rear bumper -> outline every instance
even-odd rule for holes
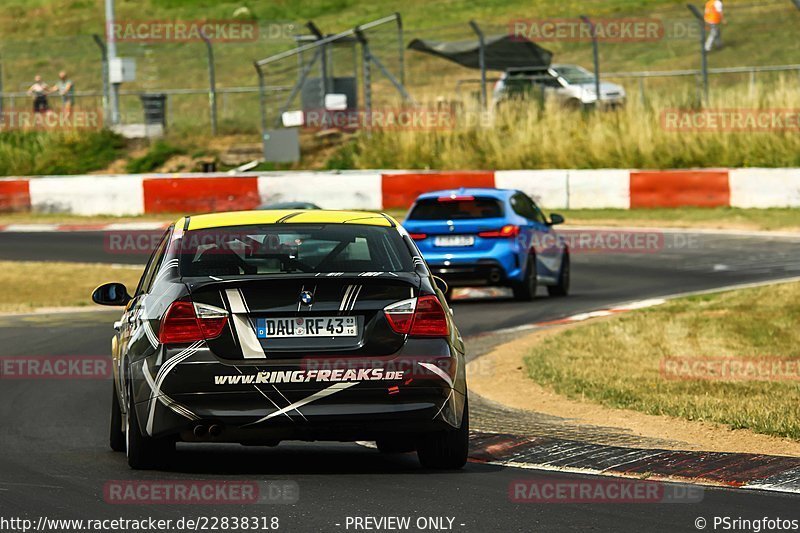
[[[461,263],[446,265],[437,265],[429,264],[429,268],[433,274],[443,279],[452,287],[483,285],[501,285],[509,283],[506,270],[500,262],[493,260],[483,260],[476,263]]]
[[[463,355],[451,352],[447,340],[429,340],[432,355],[400,355],[370,359],[312,359],[255,363],[248,361],[222,361],[205,348],[174,367],[158,384],[158,370],[151,361],[145,366],[142,361],[131,366],[138,414],[144,432],[152,436],[173,436],[188,442],[237,442],[247,444],[268,444],[283,440],[373,440],[386,436],[417,433],[456,428],[460,423],[467,390]],[[206,430],[214,424],[219,433],[212,437]],[[316,380],[324,370],[330,373],[322,375],[327,381]],[[199,438],[193,431],[201,425]]]
[[[508,285],[523,278],[524,268],[521,264],[520,254],[513,250],[509,249],[500,254],[488,256],[479,254],[461,255],[450,254],[446,255],[424,255],[430,269],[433,274],[442,278],[452,287],[490,285]]]

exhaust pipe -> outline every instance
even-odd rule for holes
[[[209,429],[205,426],[201,424],[198,424],[198,425],[194,427],[193,432],[194,436],[198,438],[204,438],[208,433]]]
[[[221,435],[223,431],[223,427],[217,424],[212,424],[208,429],[208,434],[212,437],[217,437]]]

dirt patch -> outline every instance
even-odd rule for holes
[[[572,324],[535,332],[522,338],[500,346],[489,353],[468,364],[469,387],[472,391],[483,397],[510,407],[568,419],[573,423],[618,428],[644,438],[678,442],[683,444],[663,446],[667,449],[779,455],[800,457],[800,442],[760,434],[747,430],[734,430],[722,424],[690,421],[666,416],[654,416],[627,410],[607,408],[590,402],[570,399],[555,393],[537,384],[527,377],[523,357],[546,336],[556,334],[566,329],[581,326]]]

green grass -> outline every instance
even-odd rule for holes
[[[696,208],[685,207],[681,208],[635,209],[628,210],[620,209],[587,209],[573,210],[557,209],[553,210],[564,215],[568,224],[580,225],[641,226],[688,228],[715,228],[765,230],[800,230],[800,209],[792,208],[747,209],[723,207],[717,208]]]
[[[295,168],[548,168],[734,166],[799,166],[800,158],[796,133],[705,135],[661,132],[656,124],[662,107],[696,105],[698,93],[697,79],[693,77],[647,80],[643,85],[645,99],[638,104],[640,88],[636,80],[619,80],[635,101],[624,113],[579,117],[549,109],[545,118],[528,110],[516,111],[488,129],[462,128],[453,132],[394,132],[338,141],[339,150],[316,150],[304,139],[303,161]],[[401,5],[392,0],[326,0],[257,2],[236,0],[118,0],[117,21],[231,19],[235,10],[246,5],[263,30],[257,42],[228,42],[215,44],[218,87],[254,86],[258,83],[251,61],[294,47],[293,34],[304,31],[303,24],[312,18],[324,32],[335,32],[398,11],[403,15],[405,44],[414,38],[445,40],[474,39],[467,22],[473,19],[481,23],[488,34],[507,32],[512,19],[573,18],[584,13],[597,18],[622,17],[658,18],[669,28],[691,28],[694,23],[682,0],[492,0],[432,2],[409,0]],[[25,90],[37,72],[52,82],[60,69],[67,69],[79,90],[101,90],[99,51],[90,35],[104,32],[104,14],[100,0],[5,0],[0,8],[0,48],[5,92]],[[800,13],[788,0],[732,0],[725,3],[729,23],[724,29],[726,47],[710,55],[710,67],[797,63],[796,31]],[[207,88],[206,54],[202,43],[154,43],[120,42],[119,55],[137,60],[137,81],[124,84],[123,90],[151,92],[166,88]],[[691,69],[699,66],[697,37],[674,37],[671,30],[662,42],[601,43],[601,71]],[[456,82],[479,77],[477,71],[409,50],[405,51],[406,85],[419,103],[459,102],[472,106],[477,84],[463,85],[457,95]],[[748,74],[711,77],[712,106],[799,107],[796,75],[760,74],[755,92],[751,95]],[[168,96],[168,143],[193,151],[210,143],[207,94]],[[68,161],[66,151],[50,150],[51,158],[14,153],[0,156],[0,174],[49,173],[101,168],[110,153],[80,153],[82,160]],[[219,96],[219,133],[243,136],[250,142],[258,142],[260,127],[258,94],[246,93]],[[373,53],[398,76],[397,39],[390,26],[369,33]],[[544,42],[558,62],[591,65],[591,45],[583,42]],[[397,93],[377,70],[373,75],[375,107],[397,106]],[[295,57],[269,70],[267,84],[291,87],[297,76]],[[120,103],[125,122],[142,122],[142,112],[138,95],[123,95]],[[350,75],[353,67],[350,50],[336,54],[337,75]],[[99,96],[78,99],[80,109],[101,108]],[[274,114],[282,105],[285,93],[267,98],[269,111]],[[29,108],[29,98],[5,99],[6,108]],[[276,37],[269,29],[286,28]],[[132,162],[133,167],[150,164],[146,161]],[[0,138],[0,153],[7,142]]]
[[[800,439],[800,391],[795,380],[741,381],[667,379],[660,371],[664,358],[775,358],[784,360],[800,358],[800,283],[775,286],[680,299],[651,309],[632,312],[607,320],[573,328],[544,339],[525,359],[528,373],[533,380],[571,398],[590,400],[609,407],[629,409],[655,415],[667,415],[698,421],[711,421],[770,435]]]
[[[676,91],[668,95],[653,96],[643,102],[634,93],[626,107],[618,111],[597,113],[567,110],[551,99],[543,108],[530,102],[511,102],[483,121],[448,122],[445,128],[387,130],[357,135],[354,148],[344,147],[339,151],[347,154],[357,168],[396,168],[475,169],[620,168],[767,167],[800,167],[800,136],[791,131],[735,132],[725,131],[670,131],[662,125],[662,110],[691,108],[697,104],[694,92]],[[794,77],[785,77],[772,86],[760,86],[753,94],[729,88],[714,95],[710,106],[722,108],[761,109],[783,109],[800,108],[800,92]]]
[[[218,86],[256,85],[257,79],[251,61],[293,47],[292,33],[303,31],[302,24],[313,19],[324,32],[335,32],[399,11],[404,18],[406,43],[416,37],[445,40],[474,39],[467,24],[471,18],[483,24],[488,33],[507,32],[510,20],[576,17],[583,13],[597,17],[656,17],[670,26],[686,27],[694,23],[682,0],[565,0],[451,0],[447,2],[408,0],[401,5],[393,0],[319,0],[258,2],[235,0],[125,0],[116,2],[118,21],[231,19],[236,8],[247,6],[262,26],[262,38],[257,42],[216,44]],[[79,89],[100,89],[99,52],[90,35],[104,32],[102,1],[93,0],[6,0],[0,8],[0,29],[5,91],[27,88],[36,72],[52,81],[60,68],[69,70]],[[796,31],[800,13],[788,0],[732,0],[726,4],[730,24],[724,28],[728,47],[710,56],[711,67],[751,64],[796,63]],[[208,87],[203,43],[152,43],[120,42],[119,55],[137,58],[137,82],[125,84],[123,89],[146,90],[173,87]],[[603,71],[695,68],[700,64],[695,37],[640,43],[602,43],[601,59]],[[476,78],[478,73],[416,52],[406,51],[407,84],[416,97],[428,92],[451,99],[457,79]],[[258,97],[254,94],[226,96],[227,103],[220,102],[222,130],[258,132]],[[170,107],[174,120],[191,128],[208,124],[206,95],[171,96]],[[586,43],[546,42],[559,62],[591,64],[591,46]],[[374,33],[373,51],[397,74],[395,35],[386,29]],[[296,71],[287,63],[277,77],[272,73],[269,83],[278,85],[292,81]],[[124,96],[122,107],[133,115],[141,114],[138,96]],[[293,29],[273,38],[266,29],[274,24],[293,24]],[[746,75],[714,78],[715,85],[747,81]],[[694,78],[671,82],[668,91],[677,87],[694,88]],[[376,93],[389,92],[387,81],[375,73]],[[99,98],[91,102],[80,100],[83,106],[100,107]],[[664,83],[653,81],[646,84],[653,91]],[[628,88],[637,91],[635,81]],[[476,90],[474,85],[464,90]]]
[[[109,131],[103,130],[88,132],[55,132],[33,131],[15,131],[0,133],[0,175],[76,174],[80,174],[104,168],[121,155],[125,144],[124,139]]]

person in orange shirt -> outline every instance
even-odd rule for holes
[[[704,19],[709,28],[709,32],[707,40],[705,44],[705,50],[709,52],[716,48],[722,48],[721,24],[724,22],[723,8],[723,4],[722,0],[707,0],[705,7],[705,12]]]

